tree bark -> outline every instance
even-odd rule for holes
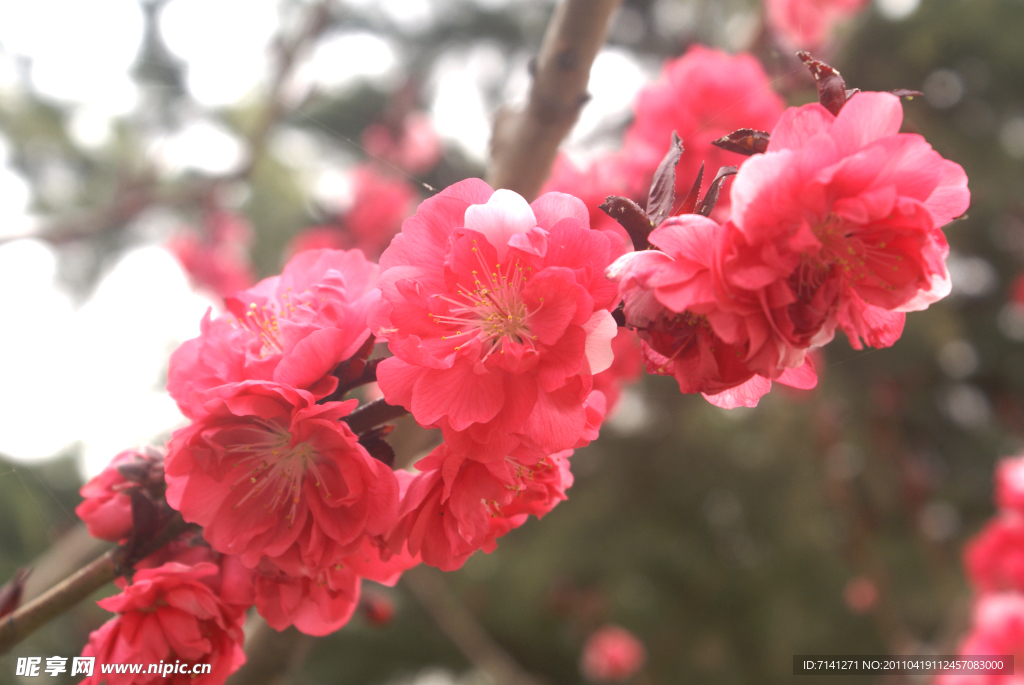
[[[575,124],[580,110],[589,98],[587,89],[592,63],[607,35],[612,15],[622,0],[562,0],[556,8],[547,29],[533,69],[534,77],[526,107],[518,111],[504,110],[498,114],[491,143],[492,158],[487,180],[494,188],[507,188],[532,201],[549,175],[559,145]]]

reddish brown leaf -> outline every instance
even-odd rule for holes
[[[675,194],[676,173],[675,168],[683,152],[683,143],[677,133],[673,130],[671,147],[659,165],[657,169],[650,189],[646,212],[652,226],[656,227],[672,214]]]
[[[647,237],[654,227],[644,210],[635,202],[625,197],[609,196],[599,207],[624,227],[631,239],[635,250],[644,250],[650,247]]]
[[[719,170],[695,213],[703,216],[708,217],[713,210],[717,202],[721,186],[726,178],[737,173],[737,167],[731,166],[723,166]]]
[[[747,156],[766,152],[770,138],[767,132],[743,128],[716,140],[710,144],[726,150]]]
[[[702,162],[695,180],[681,206],[678,214],[687,214],[694,213],[699,197],[699,193],[701,188],[705,165]]]
[[[15,572],[12,578],[0,588],[0,617],[4,616],[13,612],[20,606],[26,580],[31,573],[31,569],[19,568]]]
[[[847,93],[845,83],[839,72],[827,64],[815,59],[807,51],[801,51],[796,54],[809,69],[816,82],[820,102],[832,115],[837,115],[847,100]]]

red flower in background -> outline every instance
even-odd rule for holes
[[[219,298],[227,297],[250,286],[254,281],[252,267],[248,254],[249,247],[252,241],[252,231],[247,221],[241,215],[221,210],[209,212],[204,221],[202,236],[193,231],[178,233],[168,243],[167,248],[176,256],[196,288],[208,291]]]
[[[823,45],[836,24],[855,15],[867,5],[868,0],[766,0],[765,5],[768,22],[772,29],[789,47],[809,50],[817,48]]]
[[[588,209],[591,228],[613,233],[624,246],[617,251],[634,249],[630,237],[620,224],[599,207],[610,195],[623,196],[639,201],[645,201],[649,182],[645,177],[653,171],[633,168],[635,162],[621,154],[607,154],[592,160],[586,168],[577,167],[565,154],[559,154],[554,163],[551,176],[542,189],[541,193],[554,192],[564,193],[580,198]]]
[[[586,642],[580,662],[580,670],[588,680],[598,683],[623,683],[637,673],[646,663],[646,648],[632,633],[618,626],[608,625],[593,633]]]
[[[369,155],[388,162],[411,174],[420,174],[429,170],[437,164],[443,153],[440,139],[429,118],[424,112],[413,111],[406,114],[398,131],[384,124],[371,124],[362,133],[362,146]]]
[[[665,63],[660,82],[643,88],[634,107],[636,116],[625,137],[621,158],[627,161],[632,172],[642,174],[641,188],[648,187],[655,171],[669,149],[673,130],[682,138],[685,150],[676,168],[676,196],[681,198],[686,196],[703,162],[708,173],[715,174],[720,167],[740,164],[744,157],[711,145],[712,141],[742,128],[769,131],[776,126],[785,104],[772,90],[770,81],[756,58],[748,54],[734,55],[694,44],[682,57]],[[712,216],[722,219],[728,217],[729,201],[724,192]]]
[[[308,228],[296,235],[289,244],[286,254],[293,255],[303,251],[327,248],[332,249],[358,249],[373,259],[378,257],[398,232],[404,219],[413,213],[418,196],[415,187],[403,178],[381,173],[373,164],[362,164],[351,170],[352,194],[351,204],[336,223]]]
[[[1002,592],[983,595],[976,601],[972,614],[972,630],[960,644],[958,654],[965,656],[1015,655],[1016,662],[1024,651],[1024,594],[1017,592]],[[1019,675],[973,674],[943,674],[935,679],[936,685],[1018,685],[1023,681]],[[1016,663],[1013,672],[1020,673]]]

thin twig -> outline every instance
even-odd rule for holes
[[[526,107],[519,111],[504,110],[497,118],[491,146],[492,159],[487,180],[493,187],[512,189],[529,200],[535,198],[550,172],[559,145],[575,124],[580,110],[589,98],[587,88],[592,63],[607,35],[611,16],[622,0],[562,0],[556,8],[547,29],[535,63],[534,78]]]
[[[313,638],[303,634],[293,627],[280,632],[272,628],[260,616],[254,616],[245,626],[246,637],[245,642],[246,663],[227,680],[226,685],[273,685],[281,681],[304,660],[313,644]]]
[[[80,523],[65,534],[58,540],[43,554],[31,563],[32,573],[26,582],[23,598],[23,602],[28,602],[43,593],[68,576],[75,570],[81,568],[112,547],[112,543],[92,537],[85,525]]]
[[[478,670],[488,675],[499,685],[539,685],[539,681],[528,673],[503,649],[494,640],[476,618],[451,591],[440,572],[420,565],[403,574],[402,583],[431,616],[442,631]]]
[[[300,57],[320,36],[330,23],[333,4],[332,0],[322,0],[310,10],[305,26],[290,42],[279,36],[276,40],[276,57],[266,99],[259,118],[247,136],[249,151],[248,161],[242,169],[228,175],[188,181],[170,188],[161,188],[157,176],[150,170],[123,181],[108,204],[94,209],[80,211],[54,219],[35,232],[9,236],[0,236],[0,244],[23,238],[41,239],[53,244],[60,244],[82,239],[94,238],[105,233],[122,228],[153,205],[174,206],[204,204],[223,184],[248,178],[264,149],[273,126],[290,112],[284,101],[284,90]]]

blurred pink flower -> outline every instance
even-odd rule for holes
[[[384,124],[372,124],[365,129],[362,136],[362,144],[367,153],[372,156],[388,162],[411,174],[419,174],[430,170],[439,162],[443,152],[440,140],[428,116],[421,111],[413,111],[406,115],[398,132]]]
[[[580,663],[580,670],[588,680],[598,683],[623,683],[637,673],[646,663],[646,649],[637,637],[623,628],[613,625],[607,625],[591,635],[585,644]]]
[[[206,290],[220,298],[224,298],[248,287],[253,283],[253,274],[248,252],[252,239],[252,232],[247,221],[241,215],[221,210],[216,210],[209,213],[204,221],[202,236],[193,231],[182,232],[172,237],[167,246],[184,268],[196,288]]]
[[[756,58],[749,54],[733,55],[694,44],[682,57],[665,63],[660,81],[642,89],[635,105],[635,119],[626,134],[620,157],[629,172],[643,179],[639,188],[647,189],[657,167],[670,148],[672,131],[676,131],[683,140],[684,152],[676,168],[676,194],[679,199],[686,196],[696,177],[701,164],[705,163],[705,187],[721,166],[738,165],[744,161],[743,156],[711,145],[712,141],[742,128],[770,131],[777,123],[784,107],[782,99],[773,92],[770,81]],[[721,221],[728,217],[730,200],[724,189],[713,216]]]
[[[765,0],[768,22],[773,31],[791,48],[810,50],[818,48],[825,43],[835,25],[841,21],[851,18],[868,4],[868,0]]]
[[[371,258],[377,258],[399,231],[404,220],[413,213],[418,196],[415,187],[406,179],[380,173],[375,165],[363,164],[354,168],[350,174],[352,185],[351,203],[343,215],[333,223],[313,227],[303,230],[292,239],[286,250],[286,254],[293,255],[303,251],[326,248],[335,249],[358,249]]]

